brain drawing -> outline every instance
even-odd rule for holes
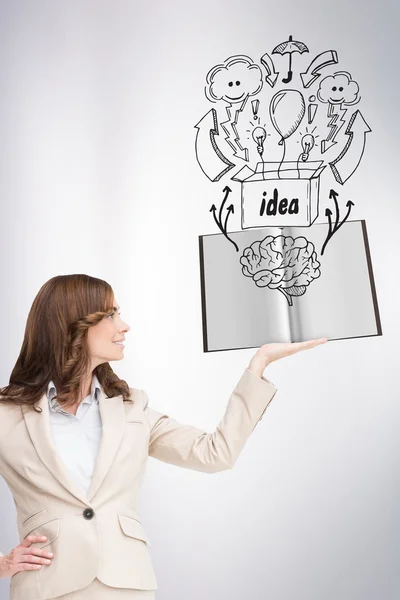
[[[301,296],[306,292],[307,286],[321,275],[314,245],[303,237],[294,238],[280,235],[276,237],[268,236],[261,241],[256,241],[249,247],[245,248],[240,259],[243,275],[252,278],[257,287],[267,287],[278,290],[284,294],[291,307],[293,303],[292,296]]]

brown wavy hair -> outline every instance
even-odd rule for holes
[[[111,287],[106,281],[83,274],[72,274],[53,277],[42,286],[34,300],[28,316],[22,345],[19,356],[12,371],[8,385],[0,389],[0,403],[31,405],[36,410],[41,410],[35,405],[47,390],[48,383],[52,380],[56,386],[58,403],[62,406],[71,406],[80,400],[79,394],[82,378],[87,375],[90,362],[87,340],[88,329],[113,312],[114,293]],[[94,371],[107,397],[122,395],[124,401],[129,400],[130,392],[128,384],[117,376],[108,362],[97,366]]]

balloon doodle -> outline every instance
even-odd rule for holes
[[[281,137],[279,144],[284,146],[284,152],[278,170],[278,178],[280,178],[280,170],[284,161],[286,150],[285,140],[291,136],[298,128],[305,114],[305,103],[303,95],[298,90],[286,90],[275,93],[271,101],[269,110],[272,124]]]
[[[285,139],[291,136],[296,130],[300,124],[305,114],[305,102],[302,94],[296,90],[287,90],[276,93],[270,102],[270,115],[272,123],[277,132],[282,136],[279,145],[283,144]]]

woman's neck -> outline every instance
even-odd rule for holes
[[[81,380],[80,393],[80,399],[82,400],[88,396],[88,394],[89,396],[91,391],[92,377],[92,373],[91,373]]]

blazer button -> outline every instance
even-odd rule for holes
[[[88,520],[92,519],[94,515],[94,513],[93,509],[89,508],[88,508],[84,510],[83,513],[84,518]]]

